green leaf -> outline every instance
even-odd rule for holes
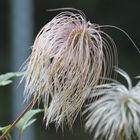
[[[17,124],[16,126],[20,131],[21,133],[28,127],[36,121],[36,119],[32,119],[33,116],[44,111],[43,109],[32,109],[34,110],[29,110],[21,119]]]
[[[9,84],[12,83],[12,80],[10,80],[11,78],[18,77],[23,75],[23,73],[19,72],[11,72],[4,74],[0,75],[0,86],[4,86]]]
[[[0,126],[0,130],[2,133],[6,133],[11,126],[12,125],[7,125],[9,126],[1,127]],[[5,140],[12,140],[12,138],[10,134],[9,133],[5,136]]]
[[[8,130],[11,125],[7,125],[9,126],[1,127],[0,126],[0,130],[3,134],[4,133]]]
[[[34,123],[37,119],[31,119],[26,125],[26,127],[24,127],[24,129],[30,126],[30,125]]]

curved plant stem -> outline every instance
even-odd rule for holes
[[[124,127],[123,127],[121,132],[120,133],[119,138],[118,136],[118,140],[123,140],[124,139],[125,131]]]
[[[4,136],[7,136],[10,131],[14,128],[15,128],[16,125],[20,120],[26,113],[27,112],[33,107],[38,99],[38,95],[37,97],[33,98],[30,103],[18,117],[11,125],[7,130],[8,131],[6,131],[0,136],[0,140],[2,140],[6,137]]]

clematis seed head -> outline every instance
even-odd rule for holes
[[[71,127],[82,106],[87,98],[92,88],[99,83],[101,83],[100,77],[109,76],[112,72],[112,67],[117,61],[117,54],[115,44],[111,38],[107,34],[100,30],[100,26],[96,24],[92,23],[86,21],[86,17],[78,10],[70,10],[63,11],[59,14],[54,17],[51,21],[44,26],[38,34],[35,40],[32,48],[32,52],[29,58],[25,67],[25,99],[29,99],[35,97],[39,97],[39,100],[43,100],[45,111],[44,118],[46,121],[46,127],[51,122],[55,122],[57,127],[64,124],[64,122]]]
[[[87,113],[85,128],[91,133],[93,132],[94,138],[94,139],[98,139],[103,140],[101,139],[108,140],[139,140],[140,138],[140,80],[136,86],[132,87],[131,79],[130,78],[126,72],[122,70],[117,68],[117,72],[123,76],[127,81],[128,85],[128,88],[124,85],[117,81],[113,80],[111,80],[112,82],[95,86],[95,87],[90,96],[92,98],[100,95],[99,99],[89,104],[87,108],[85,109],[84,114]]]

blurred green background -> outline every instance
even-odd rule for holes
[[[24,44],[25,48],[23,53],[27,53],[27,56],[20,61],[21,65],[30,53],[30,46],[32,45],[36,35],[43,26],[57,14],[57,12],[47,12],[47,9],[51,9],[65,7],[71,7],[79,9],[83,11],[86,15],[88,20],[89,20],[93,23],[96,23],[102,25],[113,25],[119,27],[127,32],[139,48],[140,44],[140,9],[140,0],[115,0],[117,1],[111,0],[33,0],[29,0],[32,8],[31,12],[32,21],[32,25],[29,25],[31,34],[30,39],[26,40],[22,40]],[[0,74],[5,73],[11,71],[19,71],[17,67],[13,68],[17,61],[12,62],[15,54],[13,51],[15,49],[13,45],[13,27],[12,10],[13,6],[16,2],[16,0],[0,0]],[[105,31],[113,38],[116,43],[118,51],[119,59],[119,67],[127,71],[131,77],[135,76],[140,75],[140,71],[139,70],[140,66],[139,61],[140,55],[136,49],[130,41],[124,34],[119,31],[107,27],[104,31]],[[85,132],[81,122],[82,118],[77,120],[72,131],[68,131],[66,128],[63,134],[60,128],[56,134],[54,123],[47,129],[45,127],[45,123],[43,123],[43,115],[36,116],[39,118],[35,124],[33,129],[35,133],[34,134],[33,140],[73,140],[92,140],[92,135],[90,136]],[[4,126],[13,121],[12,113],[13,113],[12,105],[15,103],[13,96],[12,91],[14,91],[12,85],[4,87],[0,87],[0,125]],[[25,11],[27,13],[26,8],[17,14],[21,15],[21,19]],[[20,96],[23,96],[23,90],[20,90]],[[24,2],[24,0],[17,0],[19,1]],[[18,102],[16,106],[19,106]],[[22,24],[24,25],[24,21]],[[24,32],[26,33],[26,29]],[[21,28],[22,31],[22,25]],[[21,59],[20,58],[15,59]],[[16,86],[13,87],[16,88]]]

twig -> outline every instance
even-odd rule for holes
[[[7,130],[8,131],[6,131],[0,136],[0,140],[2,140],[6,137],[4,136],[7,136],[10,131],[14,128],[15,128],[16,125],[20,120],[26,113],[27,112],[33,107],[38,99],[38,97],[34,98],[33,98],[30,103],[18,117]]]
[[[117,140],[123,140],[125,134],[125,130],[124,127],[123,127]]]

